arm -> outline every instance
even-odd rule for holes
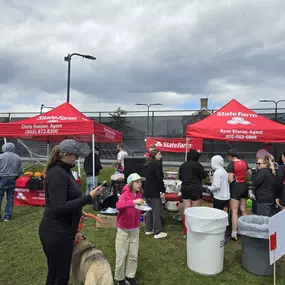
[[[262,184],[265,178],[265,175],[263,175],[262,170],[259,170],[256,175],[255,174],[252,178],[252,181],[253,185],[257,188]]]
[[[221,189],[221,185],[222,183],[221,178],[216,172],[215,174],[214,172],[212,185],[207,187],[209,190],[213,192],[218,191]]]
[[[283,185],[283,183],[285,176],[285,167],[283,166],[279,166],[279,167],[277,171],[275,183],[276,185],[276,197],[278,198],[280,197],[280,193],[282,189]]]
[[[205,171],[203,166],[199,163],[197,164],[199,164],[198,171],[199,175],[201,179],[202,180],[207,178],[207,176],[208,176],[206,171]]]
[[[165,193],[166,189],[164,184],[163,177],[162,164],[161,166],[160,162],[156,162],[158,163],[156,164],[154,169],[155,175],[155,177],[156,179],[161,193]]]
[[[116,209],[118,210],[122,210],[126,208],[133,208],[134,206],[134,201],[130,199],[129,200],[126,194],[125,196],[124,192],[120,197],[119,201],[116,204]]]
[[[234,163],[232,162],[231,161],[228,165],[228,170],[227,168],[228,172],[228,179],[229,183],[231,183],[235,180],[234,177]]]
[[[101,170],[103,168],[101,163],[99,155],[96,154],[95,157],[95,166],[97,170]]]
[[[178,178],[181,182],[182,181],[181,170],[181,165],[179,168]]]
[[[23,174],[22,165],[21,159],[19,157],[18,171],[18,175],[19,177]]]
[[[57,214],[61,214],[63,215],[71,213],[73,211],[86,205],[92,201],[92,198],[90,194],[73,200],[67,201],[68,176],[64,175],[64,176],[59,173],[51,173],[52,177],[52,178],[48,179],[47,184],[48,182],[48,192],[50,197],[52,210],[53,209]]]

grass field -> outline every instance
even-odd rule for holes
[[[166,227],[165,231],[169,233],[169,238],[162,240],[156,240],[152,237],[148,237],[144,235],[144,228],[142,224],[141,233],[139,263],[137,275],[140,285],[203,285],[207,284],[212,285],[266,285],[273,284],[273,277],[258,277],[248,273],[241,268],[241,247],[239,242],[231,242],[226,245],[225,252],[224,272],[218,276],[210,277],[201,276],[194,273],[189,270],[186,263],[186,240],[182,238],[181,226],[180,222],[173,220],[169,214],[166,219]],[[47,270],[46,261],[39,241],[37,232],[39,223],[43,213],[43,208],[29,207],[18,207],[14,209],[13,221],[7,222],[0,222],[0,285],[38,285],[45,284],[46,270]],[[103,251],[114,269],[115,252],[114,251],[115,229],[96,229],[94,220],[88,220],[84,229],[84,233],[88,239]],[[277,279],[277,285],[285,284],[285,261],[284,258],[280,261],[281,268]],[[109,177],[111,170],[107,169],[102,172],[100,179],[102,181]],[[89,205],[85,209],[86,212],[94,212]]]

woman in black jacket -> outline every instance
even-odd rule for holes
[[[78,157],[86,157],[82,151],[79,143],[70,139],[66,139],[57,146],[53,148],[46,167],[45,194],[46,205],[43,218],[39,227],[39,235],[48,264],[48,272],[46,281],[46,285],[67,285],[69,281],[71,263],[74,240],[82,213],[82,207],[90,203],[98,195],[102,193],[102,187],[98,187],[94,189],[87,195],[82,197],[80,186],[75,179],[71,171]]]
[[[285,210],[285,151],[284,151],[281,158],[282,164],[279,165],[276,176],[276,185],[277,191],[276,195],[277,197],[276,201],[277,205],[282,209],[280,210]]]
[[[196,150],[191,149],[187,155],[187,161],[182,164],[179,169],[179,180],[182,182],[181,187],[181,192],[183,201],[184,209],[184,213],[187,208],[201,206],[202,199],[203,185],[202,180],[206,178],[207,174],[204,169],[202,165],[198,162],[200,155]],[[183,215],[184,236],[187,232],[185,224],[185,216]]]
[[[159,150],[156,149],[151,151],[149,156],[145,164],[146,168],[146,180],[144,184],[144,193],[148,203],[152,209],[152,211],[146,213],[146,235],[150,235],[154,234],[154,238],[158,239],[167,237],[166,233],[162,232],[163,209],[163,205],[161,199],[164,195],[166,189],[165,188],[163,178],[163,173],[161,160],[162,156]]]
[[[275,212],[276,189],[275,188],[275,174],[274,164],[268,156],[263,157],[265,158],[258,159],[257,164],[258,171],[252,178],[253,185],[255,186],[255,194],[257,205],[257,215],[266,216],[271,217]]]

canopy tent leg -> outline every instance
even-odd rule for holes
[[[7,140],[5,136],[4,138],[4,144],[8,143],[7,142]]]
[[[186,141],[185,154],[185,161],[187,161],[187,156],[189,149],[189,139],[190,138],[186,137]]]
[[[78,176],[81,177],[81,172],[80,161],[78,158],[77,162],[78,172]]]
[[[48,160],[50,153],[50,144],[49,139],[48,137],[47,146],[47,160]]]
[[[93,184],[93,189],[95,186],[95,165],[96,167],[95,162],[95,136],[96,135],[92,134],[92,168]]]

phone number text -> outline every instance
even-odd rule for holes
[[[25,130],[25,134],[28,135],[40,135],[49,134],[47,135],[54,134],[58,134],[58,129],[34,129],[30,130]]]

